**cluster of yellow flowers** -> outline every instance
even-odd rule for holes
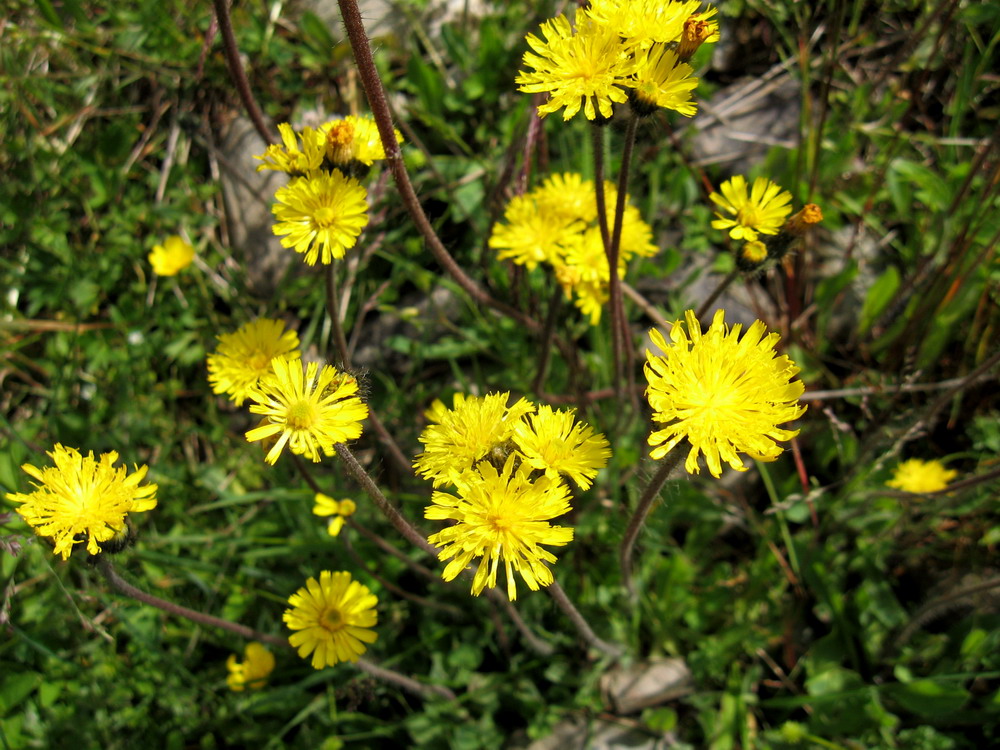
[[[700,0],[662,2],[651,0],[593,0],[586,9],[577,9],[574,26],[563,14],[543,23],[541,29],[544,41],[531,33],[526,37],[531,50],[524,55],[523,62],[530,71],[521,71],[516,80],[521,91],[529,93],[549,93],[549,99],[537,109],[542,116],[564,108],[563,117],[566,121],[582,110],[589,120],[604,121],[612,116],[613,104],[629,100],[636,115],[648,116],[660,107],[676,111],[687,117],[694,115],[697,107],[691,96],[698,83],[688,62],[701,43],[718,41],[718,25],[713,19],[715,9],[700,10]]]
[[[277,220],[273,228],[274,234],[282,237],[281,244],[302,254],[307,264],[329,264],[345,255],[346,250],[354,246],[368,221],[367,191],[358,180],[376,160],[385,160],[386,155],[375,124],[370,118],[348,116],[315,128],[305,127],[298,135],[287,122],[278,125],[282,143],[269,145],[264,153],[255,157],[262,162],[256,169],[282,171],[293,177],[287,185],[277,190],[272,210]],[[397,142],[402,142],[402,136],[396,131]]]
[[[496,224],[489,240],[489,247],[499,250],[499,259],[509,259],[532,270],[541,262],[551,266],[567,297],[573,296],[576,305],[596,326],[607,301],[610,273],[597,213],[597,200],[593,181],[583,179],[579,174],[566,173],[549,176],[538,188],[512,199],[505,211],[505,222]],[[631,258],[652,256],[659,250],[652,242],[652,231],[634,206],[626,204],[623,219],[618,271],[621,276]],[[611,216],[614,212],[618,190],[609,182],[605,182],[605,203]]]
[[[556,410],[544,405],[538,407],[522,398],[508,407],[509,393],[495,393],[480,397],[455,394],[451,408],[436,400],[425,414],[430,423],[418,438],[426,450],[415,458],[414,467],[419,475],[432,480],[435,487],[451,485],[454,492],[435,491],[424,514],[427,519],[454,521],[450,527],[429,537],[431,543],[443,548],[438,558],[451,561],[441,575],[450,582],[476,558],[481,558],[472,583],[472,594],[479,595],[485,587],[495,588],[499,563],[504,565],[509,599],[516,599],[515,572],[521,576],[532,591],[552,583],[553,577],[546,564],[557,559],[540,545],[563,546],[573,539],[572,528],[551,525],[548,521],[569,511],[570,490],[561,477],[568,477],[585,490],[612,454],[607,439],[588,425],[576,421],[573,411]]]

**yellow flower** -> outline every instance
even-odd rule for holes
[[[272,360],[273,374],[265,377],[249,393],[249,398],[257,403],[250,406],[251,413],[264,415],[268,422],[247,432],[245,437],[250,443],[277,435],[277,440],[264,459],[273,466],[287,443],[291,452],[316,462],[320,461],[320,451],[331,456],[334,452],[334,445],[359,437],[362,431],[361,421],[368,416],[368,408],[357,395],[358,387],[356,378],[326,364],[321,369],[315,361],[306,365],[304,374],[302,361],[284,355]]]
[[[304,175],[322,167],[325,151],[325,133],[309,127],[304,128],[301,137],[301,149],[290,124],[282,123],[277,126],[282,139],[282,144],[273,144],[268,146],[264,154],[252,157],[264,162],[256,167],[257,171],[268,170],[281,171],[295,175]]]
[[[299,339],[295,331],[286,329],[282,320],[262,318],[246,323],[235,332],[216,336],[219,342],[214,353],[207,356],[208,379],[214,393],[225,394],[239,407],[248,396],[251,388],[256,386],[261,378],[272,372],[271,359],[281,355],[287,355],[292,358],[299,357]]]
[[[371,167],[375,160],[384,160],[386,156],[376,124],[371,118],[358,117],[351,115],[327,123],[320,128],[325,138],[325,151],[327,159],[335,166],[346,166],[354,160]],[[394,133],[398,143],[402,143],[403,139],[399,131],[395,129]]]
[[[592,0],[587,13],[596,23],[621,35],[629,47],[644,49],[655,43],[670,44],[681,41],[686,21],[693,15],[704,21],[715,15],[716,10],[711,8],[697,15],[702,0],[671,1],[657,0]],[[718,40],[717,24],[712,21],[713,31],[705,41],[713,42]]]
[[[693,75],[694,71],[691,66],[679,61],[675,52],[660,44],[655,44],[637,54],[635,77],[631,100],[633,107],[637,114],[645,116],[651,115],[659,107],[674,110],[687,117],[693,116],[697,110],[697,104],[691,100],[692,93],[699,81]]]
[[[320,171],[292,180],[287,186],[277,189],[275,196],[278,202],[271,207],[277,221],[272,229],[275,235],[288,235],[281,239],[281,244],[305,255],[305,262],[310,265],[320,262],[325,265],[343,257],[347,249],[355,245],[358,237],[368,222],[366,191],[356,179],[345,177],[338,169],[331,172]]]
[[[909,459],[898,465],[894,471],[892,479],[885,484],[890,487],[913,493],[926,493],[935,492],[946,488],[949,482],[957,476],[957,470],[945,468],[943,464],[937,460],[924,461],[920,459]]]
[[[102,551],[101,544],[110,547],[127,532],[127,514],[147,511],[155,507],[157,484],[140,485],[148,470],[146,466],[135,466],[135,471],[130,476],[124,467],[113,467],[119,456],[117,452],[103,453],[97,461],[92,451],[85,457],[76,449],[57,444],[48,454],[56,466],[41,469],[26,463],[21,468],[35,480],[33,493],[8,493],[7,499],[22,504],[16,510],[38,535],[52,540],[56,554],[67,560],[74,545],[85,543],[89,554],[96,555]]]
[[[349,499],[338,501],[322,493],[316,493],[314,500],[313,514],[321,517],[334,516],[328,523],[327,529],[330,536],[338,536],[346,522],[346,518],[352,515],[356,510],[356,504]]]
[[[710,474],[721,477],[721,460],[740,472],[746,470],[738,451],[760,461],[774,461],[783,449],[776,441],[788,441],[799,432],[777,428],[778,424],[796,419],[806,411],[797,402],[804,390],[803,382],[791,379],[800,371],[787,356],[778,356],[774,348],[780,337],[775,333],[766,334],[765,323],[755,321],[740,340],[741,324],[728,329],[724,322],[724,311],[718,310],[709,329],[703,334],[692,310],[685,314],[687,332],[679,321],[674,323],[670,335],[673,343],[668,345],[659,330],[650,330],[650,339],[665,355],[655,355],[648,350],[644,371],[649,384],[646,393],[655,421],[667,425],[665,429],[651,434],[648,439],[652,458],[660,459],[686,437],[692,447],[684,465],[689,473],[699,473],[699,454],[704,453]]]
[[[515,456],[510,455],[500,473],[487,461],[481,462],[461,479],[457,496],[442,492],[432,494],[432,504],[425,509],[425,518],[435,520],[453,520],[455,524],[430,536],[428,541],[443,549],[438,559],[450,561],[441,575],[445,581],[451,581],[476,558],[482,558],[474,576],[471,593],[478,596],[486,586],[495,588],[498,568],[502,560],[505,569],[508,597],[512,602],[516,597],[514,572],[519,574],[533,591],[553,583],[552,573],[544,563],[554,563],[557,558],[539,545],[563,546],[573,539],[573,528],[549,525],[548,520],[570,511],[568,487],[560,481],[546,477],[531,481],[532,468],[523,462],[515,472]]]
[[[266,686],[267,678],[273,670],[275,665],[275,657],[263,644],[252,642],[246,645],[244,653],[244,662],[237,662],[237,655],[232,654],[227,658],[226,666],[229,673],[227,677],[227,685],[233,691],[239,692],[245,689],[258,690]]]
[[[546,476],[555,479],[561,474],[567,475],[582,489],[589,489],[591,481],[606,464],[611,455],[610,444],[604,436],[585,423],[576,422],[573,411],[553,410],[551,406],[541,405],[536,414],[525,416],[514,428],[513,441],[519,450],[522,461],[533,468],[544,471]]]
[[[148,255],[148,259],[156,274],[162,276],[173,276],[185,269],[193,262],[195,253],[192,245],[176,234],[167,238],[162,245],[155,245]]]
[[[612,117],[612,102],[623,102],[627,99],[623,88],[632,68],[632,61],[625,52],[618,32],[596,25],[582,12],[577,17],[577,29],[574,33],[567,18],[561,15],[542,24],[541,29],[546,42],[531,34],[527,36],[528,45],[538,54],[526,52],[523,58],[524,65],[534,70],[530,72],[521,71],[516,79],[519,89],[527,93],[549,93],[551,98],[537,109],[542,117],[565,107],[562,119],[569,120],[583,107],[586,118],[593,120],[599,115],[606,119]]]
[[[522,416],[534,411],[535,407],[523,398],[508,408],[509,391],[478,397],[455,393],[453,400],[453,408],[449,409],[440,401],[435,401],[425,415],[432,423],[424,429],[419,438],[425,449],[415,460],[414,467],[419,476],[432,479],[435,488],[447,483],[456,483],[464,473],[509,439]]]
[[[775,235],[780,229],[791,210],[791,194],[766,178],[758,177],[754,182],[748,196],[746,179],[738,175],[722,183],[720,187],[721,194],[713,192],[709,196],[711,200],[733,218],[726,218],[722,213],[716,212],[717,220],[712,221],[711,226],[717,229],[728,230],[732,239],[750,242],[758,239],[758,234]]]
[[[539,262],[558,263],[567,246],[579,231],[579,221],[575,216],[549,209],[542,205],[535,195],[530,193],[512,198],[504,212],[505,223],[497,222],[489,239],[489,247],[499,250],[498,259],[510,259],[533,270]]]
[[[311,664],[316,670],[345,661],[355,662],[366,650],[365,644],[374,643],[378,636],[371,628],[377,624],[377,597],[365,586],[353,580],[350,573],[321,571],[319,581],[310,576],[305,585],[289,598],[290,609],[285,610],[283,620],[294,633],[289,638],[290,644],[297,649],[300,657],[305,658],[312,653]]]

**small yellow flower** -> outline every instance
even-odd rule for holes
[[[299,338],[294,330],[286,330],[284,322],[276,319],[261,318],[246,323],[235,332],[219,335],[216,350],[207,356],[208,379],[214,393],[225,394],[239,407],[248,396],[250,389],[256,386],[261,378],[272,373],[271,360],[283,354],[293,358],[299,357]]]
[[[263,644],[252,642],[245,646],[243,663],[238,662],[237,655],[232,654],[227,658],[226,666],[229,673],[227,677],[227,685],[233,691],[239,692],[245,689],[258,690],[264,687],[267,682],[267,678],[273,670],[275,665],[275,657]]]
[[[746,179],[738,175],[722,183],[720,187],[721,194],[713,192],[709,196],[712,201],[732,218],[728,218],[716,211],[717,220],[712,221],[711,226],[717,229],[728,230],[732,239],[750,242],[758,239],[759,234],[776,235],[791,211],[791,194],[766,178],[758,177],[754,182],[748,195]]]
[[[529,72],[521,71],[516,79],[519,89],[527,93],[550,93],[550,99],[538,108],[539,115],[543,116],[565,107],[562,118],[567,121],[583,108],[585,116],[591,120],[612,117],[612,102],[623,103],[627,97],[623,88],[632,69],[632,59],[625,53],[619,33],[593,23],[586,14],[577,13],[577,31],[572,29],[567,18],[561,15],[542,24],[541,29],[545,42],[532,34],[527,35],[527,42],[534,52],[525,52],[523,59],[524,66],[533,69]]]
[[[691,100],[692,94],[700,79],[693,77],[694,70],[691,66],[679,61],[675,52],[660,44],[655,44],[640,52],[636,59],[635,81],[632,90],[632,105],[637,114],[645,116],[651,115],[659,107],[674,110],[686,117],[691,117],[697,112],[697,103]]]
[[[519,451],[523,462],[535,469],[544,471],[546,476],[555,479],[561,474],[567,475],[582,489],[588,489],[599,470],[605,466],[611,455],[610,444],[604,436],[585,423],[577,422],[573,410],[553,410],[551,406],[541,405],[535,414],[525,416],[514,428],[513,440]]]
[[[377,633],[370,629],[377,624],[377,597],[365,586],[353,580],[350,573],[322,571],[318,581],[310,576],[305,585],[289,598],[290,609],[285,610],[283,620],[294,633],[288,638],[291,645],[297,649],[300,657],[305,658],[312,654],[311,663],[316,670],[345,661],[355,662],[367,650],[365,645],[376,641]]]
[[[415,460],[414,467],[418,475],[432,480],[435,488],[447,483],[455,484],[465,472],[509,439],[522,416],[535,410],[535,406],[522,398],[508,408],[509,392],[489,394],[484,397],[469,396],[459,393],[454,394],[452,410],[439,401],[435,401],[425,415],[431,423],[422,432],[419,438],[425,449]]]
[[[597,23],[620,34],[629,48],[645,49],[655,43],[666,44],[681,42],[686,23],[693,15],[699,20],[707,21],[717,12],[713,7],[702,13],[697,12],[701,5],[701,0],[592,0],[586,13]],[[710,22],[713,28],[704,41],[713,42],[718,40],[717,24]]]
[[[83,457],[78,450],[58,444],[48,453],[56,466],[41,469],[29,464],[22,465],[22,469],[36,480],[34,491],[29,493],[9,493],[6,498],[21,505],[16,510],[38,535],[52,540],[55,554],[67,560],[75,544],[86,544],[88,554],[95,555],[102,551],[101,544],[107,544],[126,530],[127,514],[147,511],[155,507],[157,484],[140,485],[148,470],[146,466],[135,466],[135,470],[130,476],[124,467],[113,467],[119,456],[117,452],[104,453],[96,460],[92,451]]]
[[[803,382],[791,379],[800,371],[787,356],[778,356],[774,348],[780,337],[775,333],[766,334],[765,324],[757,320],[740,339],[741,325],[737,324],[728,329],[724,322],[724,311],[718,309],[709,328],[704,334],[692,310],[685,313],[687,332],[679,321],[674,323],[670,335],[673,343],[668,345],[660,332],[653,328],[648,335],[664,355],[655,355],[647,350],[647,361],[644,370],[649,385],[645,394],[654,412],[652,420],[666,425],[665,429],[652,433],[648,439],[652,458],[660,459],[685,438],[692,445],[684,466],[689,473],[699,473],[699,455],[703,453],[711,475],[720,478],[722,460],[738,471],[747,470],[737,452],[742,452],[757,460],[774,461],[784,449],[775,441],[788,441],[799,433],[778,428],[778,424],[796,419],[806,411],[797,402],[804,390]]]
[[[307,126],[300,135],[301,149],[290,124],[282,123],[277,126],[282,139],[282,144],[273,144],[267,147],[265,153],[252,157],[263,162],[256,167],[257,171],[268,170],[281,171],[294,175],[305,175],[322,167],[325,151],[325,134]]]
[[[481,462],[464,476],[458,486],[458,495],[436,491],[432,496],[432,504],[425,509],[425,518],[433,520],[453,520],[455,524],[430,536],[427,541],[442,548],[439,560],[451,560],[441,575],[445,581],[452,580],[467,567],[474,558],[482,558],[473,579],[472,593],[478,596],[486,586],[495,587],[499,565],[502,561],[506,574],[508,598],[512,601],[516,599],[515,572],[519,574],[533,591],[552,583],[554,577],[545,563],[554,563],[557,558],[539,545],[564,546],[573,539],[573,528],[549,525],[548,521],[569,511],[569,490],[560,480],[543,477],[534,481],[529,478],[533,469],[524,462],[515,470],[515,456],[510,455],[500,473],[488,460]]]
[[[937,460],[924,461],[920,459],[909,459],[898,465],[893,473],[893,478],[885,484],[890,487],[913,493],[930,493],[945,489],[950,481],[957,477],[957,470],[945,468],[943,464]]]
[[[305,262],[311,266],[318,262],[328,264],[344,256],[346,250],[354,246],[361,232],[368,223],[366,190],[356,179],[347,177],[337,169],[331,172],[319,171],[294,179],[286,186],[278,189],[275,194],[277,202],[271,208],[277,220],[273,228],[274,235],[282,236],[281,245],[305,255]]]
[[[347,166],[354,160],[370,167],[376,160],[385,160],[386,156],[376,124],[371,118],[350,115],[341,119],[332,121],[324,125],[320,129],[324,136],[326,157],[333,166]],[[394,134],[398,143],[402,143],[403,139],[399,131],[395,129]]]
[[[347,499],[338,501],[322,493],[316,493],[314,500],[313,514],[322,517],[334,516],[328,523],[327,529],[330,536],[338,536],[346,522],[346,519],[356,511],[356,505],[353,500]]]
[[[148,255],[148,259],[156,274],[162,276],[173,276],[190,266],[194,259],[195,253],[193,246],[178,235],[172,235],[167,238],[162,245],[155,245]]]
[[[268,422],[247,432],[245,437],[250,443],[277,435],[277,440],[264,459],[273,466],[286,445],[294,453],[318,463],[321,451],[328,456],[335,452],[334,445],[358,438],[362,431],[361,421],[368,416],[368,408],[357,395],[358,387],[356,378],[326,364],[321,369],[315,361],[304,366],[300,360],[282,356],[272,359],[273,374],[265,377],[249,393],[249,398],[257,403],[250,406],[251,413],[264,415]]]

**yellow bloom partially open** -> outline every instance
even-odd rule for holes
[[[908,459],[897,466],[893,473],[892,479],[885,484],[890,487],[913,493],[928,493],[943,490],[957,475],[957,470],[945,468],[943,464],[937,460]]]
[[[267,678],[273,670],[275,665],[275,657],[263,644],[255,642],[251,642],[245,646],[243,663],[238,661],[237,655],[232,654],[228,657],[226,665],[229,673],[227,677],[227,685],[232,691],[240,692],[248,688],[252,690],[259,690],[267,684]]]
[[[777,427],[802,415],[807,407],[797,404],[804,390],[803,382],[791,379],[800,371],[787,356],[777,354],[774,348],[780,337],[775,333],[767,334],[765,324],[758,320],[740,337],[742,325],[725,326],[723,310],[717,311],[708,330],[703,333],[693,311],[685,313],[686,330],[680,321],[674,322],[670,335],[673,343],[668,344],[660,332],[653,328],[649,335],[653,342],[665,354],[657,355],[647,350],[647,361],[644,370],[648,383],[646,394],[654,413],[653,420],[666,426],[648,437],[652,459],[662,458],[685,438],[691,447],[685,463],[688,473],[699,473],[699,455],[704,454],[710,473],[716,477],[721,477],[721,461],[740,471],[747,470],[738,454],[742,452],[757,460],[774,461],[784,449],[776,441],[787,441],[799,433]]]
[[[162,276],[173,276],[190,266],[194,259],[195,253],[193,246],[181,237],[177,235],[171,235],[161,244],[155,245],[148,255],[148,259],[156,274]]]

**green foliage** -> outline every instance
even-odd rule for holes
[[[584,403],[579,415],[611,437],[615,457],[591,490],[574,497],[574,543],[559,553],[556,576],[601,637],[626,644],[632,660],[681,655],[693,673],[693,692],[637,715],[651,737],[670,736],[686,747],[968,748],[995,745],[1000,734],[1000,614],[996,594],[996,479],[922,497],[884,487],[900,459],[940,458],[963,479],[995,475],[1000,444],[995,361],[1000,314],[999,201],[988,142],[998,128],[995,83],[1000,12],[987,2],[941,18],[931,6],[893,1],[846,10],[836,57],[827,36],[838,7],[750,0],[725,5],[722,26],[731,38],[769,39],[791,54],[805,98],[800,148],[770,152],[767,175],[823,209],[825,223],[785,265],[745,284],[774,322],[809,391],[835,391],[811,401],[793,452],[717,483],[702,476],[668,484],[642,532],[634,573],[641,593],[635,602],[623,590],[616,549],[634,503],[655,468],[646,457],[648,424],[613,399],[581,399],[614,383],[609,329],[590,326],[567,304],[554,314],[559,341],[541,379],[538,337],[472,301],[436,264],[390,187],[375,191],[363,262],[352,270],[346,330],[376,350],[365,364],[369,401],[408,458],[417,452],[425,408],[454,392],[507,391]],[[423,579],[369,538],[347,529],[334,541],[311,511],[312,492],[287,456],[270,468],[242,437],[254,418],[210,393],[204,364],[217,336],[260,314],[293,321],[310,356],[334,359],[321,270],[294,270],[269,299],[255,299],[226,242],[213,133],[241,107],[228,76],[207,3],[14,2],[0,31],[0,221],[3,369],[0,493],[29,490],[21,463],[45,464],[43,452],[58,442],[150,465],[160,504],[138,520],[140,542],[117,563],[126,579],[163,598],[279,636],[288,596],[321,570],[350,570],[379,596],[379,639],[368,654],[380,665],[456,691],[458,701],[423,699],[344,665],[321,671],[284,652],[265,691],[229,692],[224,663],[244,642],[113,593],[83,554],[62,565],[0,500],[0,742],[5,747],[134,747],[137,737],[155,737],[166,748],[404,746],[495,748],[547,737],[562,720],[606,713],[598,682],[608,660],[589,660],[565,619],[546,595],[522,593],[517,612],[557,649],[552,658],[532,654],[496,606],[457,585]],[[386,37],[377,46],[377,62],[406,135],[406,161],[431,222],[460,264],[495,296],[542,321],[560,296],[552,277],[496,261],[485,240],[521,181],[567,170],[593,177],[589,123],[549,116],[526,148],[533,103],[512,85],[530,32],[550,9],[524,2],[499,3],[485,19],[460,19],[432,31],[422,2],[400,3],[417,41]],[[629,193],[655,232],[661,253],[631,266],[625,279],[671,320],[699,302],[701,274],[730,270],[704,189],[726,175],[692,164],[679,118],[655,117],[640,130]],[[232,18],[253,89],[275,122],[308,109],[345,112],[362,102],[342,31],[300,7],[241,5]],[[403,515],[420,520],[431,490],[397,467],[368,427],[355,450]],[[396,534],[332,460],[311,472],[327,494],[358,500],[358,521],[403,549]],[[197,248],[197,263],[178,277],[154,277],[145,255],[169,234],[185,234]],[[610,176],[618,173],[622,129],[614,122],[602,132]],[[706,71],[700,93],[729,82]],[[418,562],[438,572],[442,563],[410,549]],[[628,303],[637,331],[651,323]]]

